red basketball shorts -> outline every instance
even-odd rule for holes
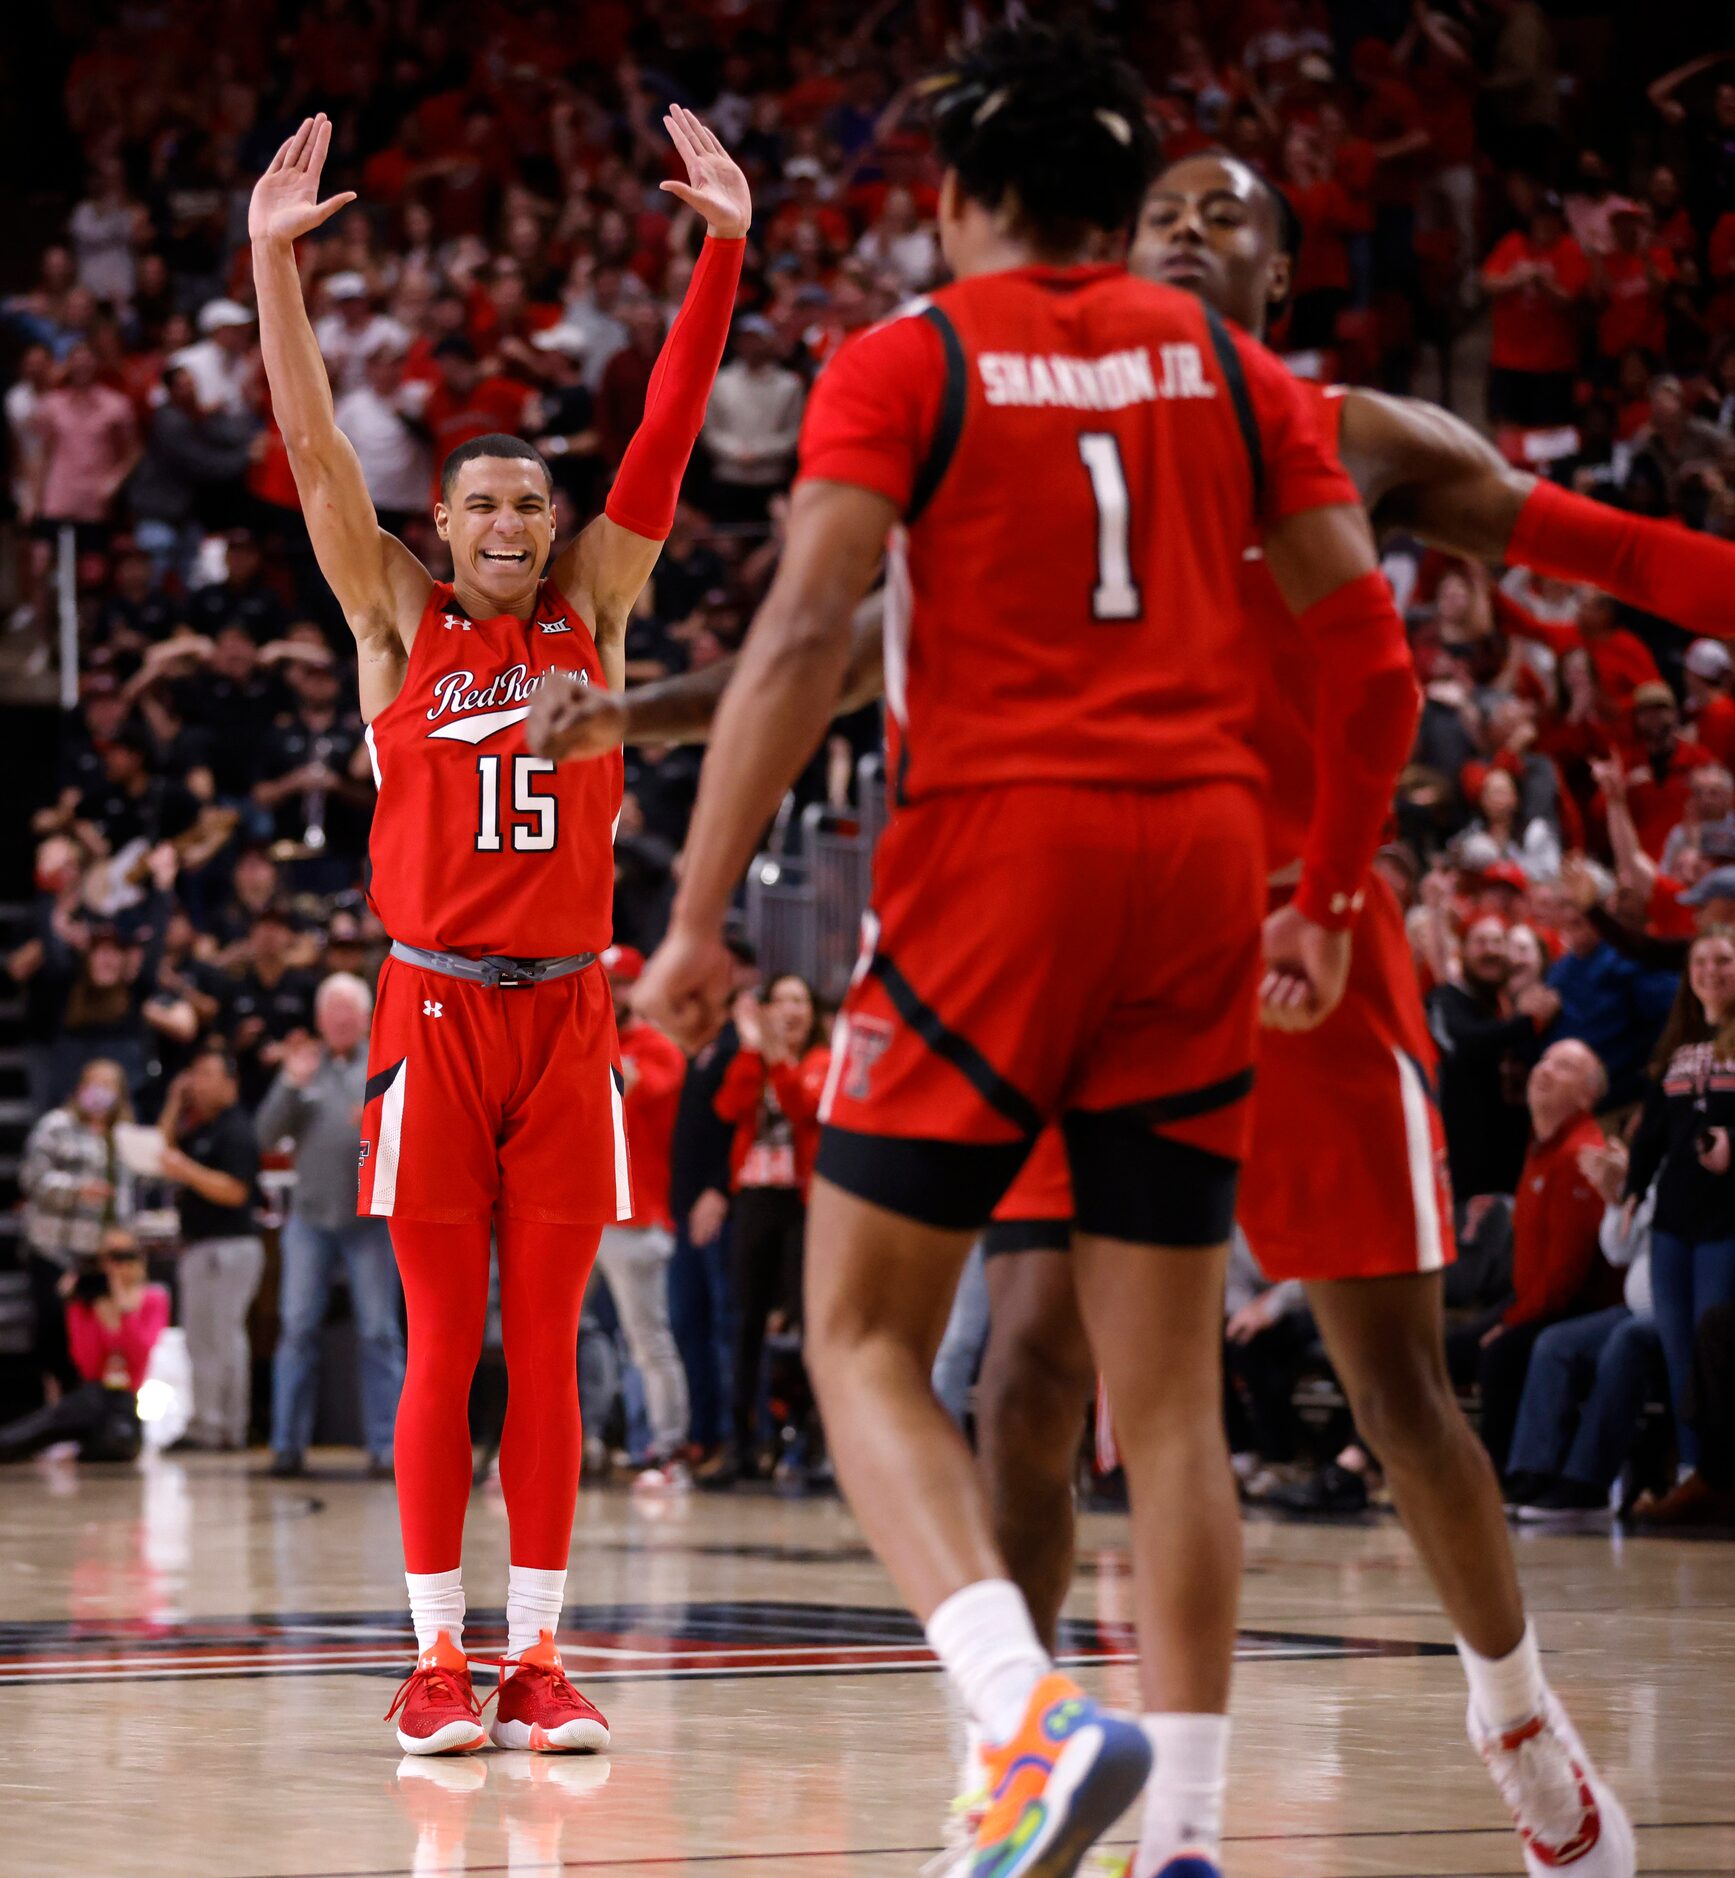
[[[985,1223],[1046,1123],[1063,1120],[1082,1228],[1142,1242],[1203,1245],[1223,1236],[1248,1132],[1263,889],[1263,838],[1257,796],[1247,786],[1223,781],[1161,793],[1044,785],[964,792],[899,810],[881,842],[863,952],[835,1034],[818,1173],[856,1195],[936,1227],[976,1228]]]
[[[371,1029],[362,1134],[358,1214],[452,1223],[506,1216],[558,1224],[611,1224],[632,1214],[617,1041],[610,990],[598,965],[540,985],[490,988],[388,958],[381,975]]]
[[[1242,1183],[1239,1216],[1257,1260],[1271,1279],[1325,1280],[1439,1270],[1455,1257],[1443,1130],[1432,1089],[1435,1057],[1400,907],[1388,886],[1375,876],[1355,929],[1350,980],[1342,1003],[1321,1026],[1305,1033],[1262,1032],[1252,1139]]]
[[[1261,1267],[1273,1279],[1327,1280],[1437,1270],[1455,1258],[1442,1126],[1431,1088],[1435,1059],[1400,910],[1385,883],[1375,879],[1355,932],[1351,975],[1344,1000],[1326,1023],[1313,1032],[1261,1032],[1251,1145],[1243,1168],[1238,1213]],[[1066,1248],[1072,1196],[1064,1139],[1052,1128],[1040,1138],[995,1213],[985,1241],[988,1254]]]

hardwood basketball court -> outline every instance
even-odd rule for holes
[[[382,1715],[411,1659],[392,1489],[327,1456],[309,1482],[266,1483],[238,1458],[153,1458],[138,1470],[39,1464],[0,1475],[0,1871],[40,1878],[394,1878],[591,1871],[839,1878],[917,1872],[938,1847],[960,1733],[920,1636],[837,1502],[695,1495],[646,1506],[623,1493],[585,1493],[580,1508],[563,1643],[569,1670],[610,1716],[616,1747],[607,1758],[501,1754],[419,1761],[401,1757]],[[1523,1869],[1496,1796],[1463,1740],[1464,1688],[1445,1625],[1395,1521],[1377,1515],[1358,1525],[1251,1522],[1236,1689],[1227,1878],[1480,1878]],[[1637,1824],[1642,1872],[1659,1878],[1735,1873],[1735,1547],[1715,1541],[1523,1534],[1519,1558],[1552,1678]],[[1088,1684],[1133,1707],[1125,1519],[1088,1518],[1065,1644]],[[489,1655],[502,1642],[506,1523],[497,1490],[472,1502],[466,1560],[473,1650]]]

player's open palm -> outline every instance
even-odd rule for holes
[[[255,188],[249,206],[249,235],[251,239],[291,242],[311,231],[355,199],[355,191],[341,192],[321,202],[318,198],[323,167],[331,143],[331,121],[322,113],[303,121],[298,130],[283,144]]]
[[[712,234],[727,240],[744,236],[751,223],[751,196],[746,177],[713,132],[684,107],[673,103],[662,121],[687,169],[687,182],[666,181],[659,185],[704,218]]]

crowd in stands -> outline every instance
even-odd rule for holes
[[[281,1316],[270,1442],[289,1473],[312,1440],[320,1320],[340,1270],[359,1326],[366,1449],[384,1467],[402,1349],[388,1251],[341,1196],[368,989],[385,945],[362,888],[372,782],[343,623],[316,572],[262,381],[244,225],[250,182],[308,108],[336,125],[327,186],[360,195],[299,257],[338,406],[383,521],[438,573],[433,477],[450,448],[496,429],[531,438],[550,460],[565,528],[594,515],[634,424],[700,231],[657,186],[671,170],[656,120],[672,97],[701,110],[743,163],[757,205],[741,301],[680,516],[628,638],[629,683],[708,665],[736,645],[771,574],[807,386],[845,338],[940,279],[935,172],[915,78],[990,8],[923,0],[804,7],[797,32],[773,0],[540,8],[272,0],[137,13],[74,0],[60,8],[57,229],[0,305],[12,606],[4,646],[49,659],[63,537],[76,554],[80,702],[37,802],[36,931],[4,964],[24,994],[39,1122],[25,1176],[44,1369],[64,1401],[133,1363],[55,1309],[94,1259],[129,1301],[135,1190],[179,1195],[178,1309],[200,1377],[198,1445],[249,1438],[241,1328],[260,1278],[259,1161],[296,1165],[281,1235]],[[1727,648],[1558,583],[1448,560],[1399,535],[1384,542],[1426,702],[1381,869],[1404,903],[1432,1019],[1461,1258],[1450,1279],[1454,1375],[1482,1398],[1485,1436],[1519,1503],[1545,1513],[1604,1507],[1623,1478],[1665,1519],[1730,1509],[1729,1390],[1735,1286],[1735,951],[1735,681]],[[1672,41],[1659,25],[1643,67],[1610,56],[1628,13],[1493,0],[1327,7],[1314,0],[1160,1],[1095,9],[1146,73],[1169,154],[1226,145],[1284,191],[1304,231],[1293,303],[1274,340],[1302,373],[1433,392],[1488,423],[1509,456],[1601,501],[1735,537],[1735,51],[1662,70]],[[823,1463],[799,1356],[799,1235],[826,1021],[799,979],[761,985],[742,946],[742,1002],[724,1039],[687,1065],[640,1025],[624,1033],[642,1214],[606,1242],[581,1347],[589,1426],[666,1483],[695,1450],[723,1480],[776,1461],[801,1479]],[[1250,1480],[1314,1503],[1357,1503],[1375,1466],[1347,1428],[1297,1420],[1295,1382],[1319,1359],[1302,1298],[1246,1265],[1231,1303],[1230,1409]],[[697,780],[695,752],[632,749],[617,853],[616,984],[660,937]],[[803,788],[841,798],[877,723],[851,720]],[[160,1169],[129,1172],[112,1136],[135,1112],[170,1138]]]

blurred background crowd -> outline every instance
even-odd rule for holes
[[[65,0],[35,17],[5,98],[20,182],[0,293],[5,475],[0,495],[0,684],[18,701],[70,663],[71,705],[15,797],[20,860],[1,990],[21,1210],[13,1243],[37,1324],[6,1359],[8,1411],[85,1396],[85,1409],[5,1433],[17,1452],[69,1434],[101,1453],[138,1437],[103,1412],[143,1374],[171,1301],[142,1275],[159,1247],[195,1375],[195,1446],[269,1439],[281,1472],[337,1430],[386,1468],[402,1348],[389,1247],[348,1209],[369,986],[384,949],[362,879],[372,786],[344,625],[315,569],[260,370],[244,220],[252,179],[307,110],[335,120],[328,185],[360,196],[300,257],[320,344],[381,518],[439,573],[430,502],[445,453],[496,429],[529,437],[552,462],[563,529],[597,512],[702,232],[656,187],[672,167],[657,121],[670,98],[702,111],[748,171],[756,207],[741,300],[678,522],[628,638],[630,682],[703,667],[735,647],[771,574],[807,387],[842,340],[940,279],[934,165],[913,82],[948,40],[999,12],[969,1],[689,0],[456,8],[440,0]],[[1381,866],[1404,903],[1434,1026],[1462,1258],[1451,1279],[1455,1366],[1518,1505],[1539,1517],[1602,1516],[1614,1498],[1664,1520],[1728,1515],[1735,1257],[1735,948],[1735,692],[1729,651],[1582,590],[1450,560],[1388,535],[1384,563],[1406,615],[1427,705]],[[1510,0],[1109,0],[1089,10],[1145,71],[1169,154],[1226,145],[1284,190],[1304,230],[1294,301],[1273,339],[1299,373],[1431,395],[1479,421],[1511,458],[1609,504],[1735,536],[1735,46],[1714,9]],[[655,1488],[768,1470],[799,1486],[825,1470],[799,1358],[800,1219],[827,1016],[799,976],[761,978],[745,935],[736,1021],[694,1064],[629,1026],[629,1105],[642,1214],[604,1254],[580,1356],[598,1471],[622,1455]],[[1365,1505],[1376,1471],[1346,1425],[1301,1301],[1245,1260],[1229,1314],[1230,1410],[1249,1493],[1307,1506]],[[697,778],[696,752],[632,749],[617,855],[615,980],[624,988],[660,935]],[[796,794],[845,815],[879,729],[873,710],[841,723]],[[942,1362],[966,1414],[975,1322],[964,1299]],[[346,1395],[321,1351],[357,1356]]]

